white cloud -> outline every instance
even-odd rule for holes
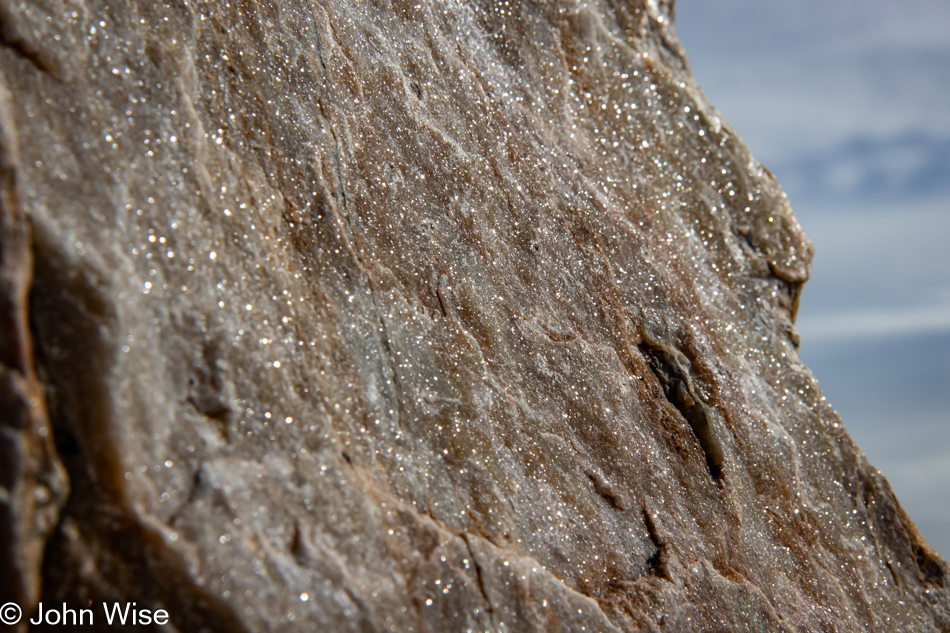
[[[907,307],[892,310],[858,311],[830,314],[809,315],[798,322],[797,329],[805,346],[814,341],[822,343],[830,339],[841,340],[942,332],[950,332],[950,304],[941,306]]]

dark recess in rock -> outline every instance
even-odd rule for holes
[[[723,450],[712,428],[708,407],[701,400],[693,386],[687,367],[689,362],[683,354],[674,348],[661,344],[644,342],[639,345],[639,349],[649,360],[650,368],[662,386],[666,398],[679,411],[694,433],[702,449],[710,476],[717,482],[721,480],[724,460]]]

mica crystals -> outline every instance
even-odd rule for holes
[[[153,2],[0,3],[0,318],[0,399],[0,602],[75,604],[127,601],[167,611],[177,631],[950,631],[947,565],[927,546],[881,477],[851,440],[798,355],[793,319],[812,253],[784,195],[695,86],[672,27],[672,2],[379,1]]]

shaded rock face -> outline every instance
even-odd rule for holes
[[[168,611],[178,631],[949,631],[947,566],[924,542],[882,478],[853,443],[796,352],[795,310],[812,254],[782,191],[695,86],[673,30],[671,2],[294,1],[0,2],[0,319],[0,460],[0,601],[83,604],[123,599]]]

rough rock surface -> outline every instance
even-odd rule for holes
[[[673,30],[671,1],[385,0],[1,1],[0,32],[0,601],[82,604],[121,599],[168,610],[179,631],[950,631],[948,567],[925,543],[883,480],[850,438],[796,352],[795,309],[812,254],[782,191],[696,88]]]

